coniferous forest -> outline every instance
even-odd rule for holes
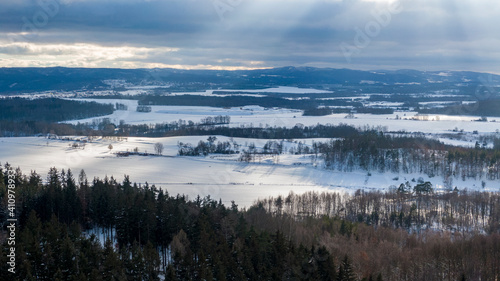
[[[461,192],[437,193],[421,184],[412,189],[403,187],[386,193],[358,191],[354,194],[324,193],[309,192],[302,195],[291,194],[258,201],[248,209],[240,209],[233,202],[230,207],[210,198],[188,198],[182,195],[175,195],[154,186],[134,184],[126,175],[123,180],[90,178],[81,170],[77,176],[71,171],[51,169],[45,178],[35,172],[27,175],[7,164],[0,171],[1,220],[3,245],[0,249],[2,271],[7,272],[7,254],[9,250],[6,227],[10,210],[8,206],[8,185],[14,183],[16,195],[15,215],[18,221],[16,236],[16,280],[375,280],[498,280],[500,273],[500,198],[498,194]],[[11,275],[2,274],[0,280],[13,280]]]

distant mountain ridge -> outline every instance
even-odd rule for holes
[[[500,75],[463,71],[431,71],[401,70],[389,71],[385,70],[367,71],[343,69],[304,67],[284,67],[268,69],[230,71],[218,70],[192,70],[170,69],[123,69],[101,68],[75,68],[53,67],[51,68],[0,68],[0,94],[45,91],[103,90],[114,88],[107,81],[119,80],[129,85],[161,85],[174,84],[178,85],[201,84],[206,88],[229,87],[242,89],[247,88],[281,86],[293,86],[322,87],[326,85],[354,85],[362,83],[367,84],[393,85],[399,83],[405,84],[452,83],[470,83],[474,84],[485,83],[500,83]]]

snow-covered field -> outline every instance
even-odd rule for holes
[[[209,116],[227,115],[231,117],[231,126],[249,125],[260,126],[258,125],[282,126],[293,127],[297,122],[293,122],[294,116],[300,119],[303,111],[277,108],[275,109],[267,109],[257,106],[251,106],[228,108],[207,107],[199,106],[152,106],[152,111],[148,113],[140,112],[136,112],[137,104],[137,100],[91,99],[83,99],[86,101],[93,101],[103,103],[109,103],[113,104],[118,103],[126,104],[129,110],[116,110],[113,114],[96,118],[89,118],[85,119],[68,121],[67,123],[91,123],[95,119],[109,118],[114,124],[119,124],[121,120],[128,124],[152,124],[176,121],[180,119],[187,121],[199,122],[202,119]]]
[[[231,126],[279,126],[292,127],[299,123],[307,126],[319,124],[328,124],[337,125],[342,123],[358,127],[371,126],[383,126],[389,131],[398,131],[432,133],[448,133],[455,129],[466,132],[493,133],[500,129],[500,118],[488,118],[488,122],[475,122],[479,117],[469,116],[454,116],[440,115],[418,116],[416,112],[397,112],[385,115],[355,114],[355,119],[346,119],[346,114],[335,114],[324,116],[302,116],[302,111],[278,108],[267,109],[259,106],[249,106],[229,108],[222,108],[198,106],[152,106],[152,111],[148,113],[136,112],[137,100],[101,99],[82,99],[86,101],[93,101],[101,103],[122,103],[128,105],[128,111],[119,110],[110,115],[104,116],[99,118],[108,118],[117,125],[121,120],[129,124],[151,124],[176,121],[180,119],[198,122],[203,118],[209,116],[226,115],[231,116]],[[96,118],[76,120],[68,121],[73,124],[91,122]]]
[[[240,207],[249,206],[257,199],[269,196],[285,195],[292,191],[299,193],[312,190],[330,190],[346,192],[353,192],[358,189],[375,190],[384,190],[407,181],[420,178],[433,183],[436,188],[442,188],[444,180],[440,177],[431,178],[418,174],[400,174],[359,171],[348,173],[323,169],[321,161],[314,161],[311,156],[283,154],[278,157],[265,157],[255,163],[237,162],[238,155],[210,155],[206,157],[177,157],[177,142],[196,144],[201,140],[207,140],[206,135],[164,138],[130,138],[121,141],[105,139],[98,139],[86,144],[84,148],[72,148],[73,141],[49,140],[43,137],[11,138],[0,138],[0,163],[8,162],[28,173],[34,169],[44,178],[50,167],[71,168],[76,176],[83,168],[89,177],[113,177],[121,181],[124,175],[130,175],[132,181],[143,184],[147,182],[167,189],[170,194],[185,194],[191,197],[209,195],[226,203],[234,200]],[[362,128],[373,127],[394,132],[423,132],[427,137],[437,139],[448,144],[472,147],[481,136],[493,134],[499,136],[500,118],[488,118],[488,122],[477,122],[478,117],[437,115],[420,116],[415,112],[398,112],[386,115],[354,114],[354,118],[346,118],[346,114],[334,114],[326,116],[302,116],[301,110],[262,107],[250,105],[242,107],[224,108],[197,106],[152,106],[152,111],[148,113],[136,112],[138,101],[118,99],[85,99],[81,100],[115,104],[120,103],[127,105],[128,110],[118,110],[107,116],[69,121],[74,124],[98,121],[103,118],[108,118],[117,125],[122,121],[128,124],[154,124],[181,120],[197,122],[209,116],[227,115],[231,117],[230,127],[247,126],[263,127],[270,126],[292,127],[298,124],[309,126],[320,124],[346,124]],[[484,190],[480,181],[468,180],[455,180],[452,184],[460,189],[474,189],[490,191],[500,191],[500,182],[487,181]],[[256,94],[260,92],[289,93],[322,93],[326,91],[288,87],[279,87],[259,90],[220,90],[230,94],[234,91],[243,91]],[[141,156],[117,157],[115,153],[119,151],[132,151],[137,148],[141,152],[153,153],[156,141],[162,143],[165,148],[162,156]],[[235,142],[245,147],[252,142],[261,148],[267,140],[234,138]],[[370,106],[400,106],[400,103],[375,102]],[[213,89],[202,92],[177,94],[213,95]],[[138,88],[129,90],[128,94],[138,94],[149,89]],[[442,134],[459,134],[464,137],[446,137]],[[230,138],[218,136],[218,140],[225,141]],[[313,139],[305,140],[306,145],[311,145]],[[294,144],[285,143],[286,150]],[[73,95],[64,97],[74,99]]]
[[[303,88],[284,86],[279,86],[277,87],[261,89],[250,89],[252,90],[243,89],[229,90],[225,89],[211,90],[207,90],[203,92],[188,92],[170,93],[173,95],[184,95],[188,94],[193,95],[213,95],[213,91],[222,92],[226,92],[229,94],[232,92],[258,93],[276,93],[299,94],[310,94],[329,93],[333,93],[330,91],[320,90],[307,88]]]
[[[244,163],[236,161],[238,155],[210,155],[206,157],[177,157],[177,145],[179,141],[196,144],[201,140],[207,140],[206,136],[191,136],[153,139],[149,138],[130,138],[120,141],[99,139],[86,144],[85,148],[71,148],[72,141],[50,140],[43,137],[11,138],[0,138],[0,160],[3,164],[7,162],[20,167],[25,174],[35,169],[44,179],[50,167],[61,169],[71,168],[75,176],[83,169],[89,177],[96,176],[102,178],[106,176],[122,181],[124,175],[130,175],[132,181],[142,184],[146,182],[165,188],[170,194],[185,194],[191,197],[209,195],[213,198],[222,199],[225,204],[233,200],[241,207],[250,205],[258,198],[287,194],[291,191],[298,193],[313,190],[331,190],[345,192],[353,192],[358,189],[375,190],[387,190],[391,185],[395,185],[421,177],[431,182],[438,188],[444,184],[441,177],[429,178],[425,175],[413,174],[399,174],[371,172],[371,176],[365,171],[347,173],[327,170],[313,164],[310,156],[292,155],[280,155],[278,159],[269,157],[263,159],[258,163]],[[118,157],[113,152],[132,150],[137,147],[140,152],[153,152],[153,147],[156,142],[162,143],[165,148],[162,156],[140,156]],[[452,184],[460,189],[476,189],[494,191],[500,191],[500,182],[487,181],[486,189],[482,189],[480,182],[471,180],[457,181]],[[262,147],[265,141],[254,139],[235,139],[233,140],[242,146],[254,141],[257,147]],[[218,140],[223,141],[230,139],[219,135]],[[306,144],[311,145],[312,140],[308,140]],[[108,147],[110,143],[113,147],[111,151]]]

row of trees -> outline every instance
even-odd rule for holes
[[[224,116],[218,115],[220,116],[211,117],[209,116],[202,119],[201,120],[199,123],[201,125],[219,125],[230,124],[230,120],[231,120],[230,116]]]
[[[217,125],[224,125],[230,123],[230,117],[220,115],[218,116],[209,116],[201,119],[200,122],[194,122],[190,120],[182,120],[152,124],[133,125],[122,122],[117,126],[113,124],[113,134],[132,136],[142,136],[157,137],[175,135],[182,135],[190,131],[203,131],[217,128]],[[109,120],[103,120],[103,121],[92,127],[100,130],[103,122],[109,122]]]
[[[364,107],[361,105],[354,108],[349,107],[343,108],[334,107],[336,108],[325,107],[309,108],[304,110],[303,116],[323,116],[332,114],[345,113],[353,113],[376,114],[393,114],[395,109],[389,108],[384,108]]]
[[[234,141],[214,142],[218,139],[214,136],[209,136],[206,142],[200,140],[197,146],[193,146],[192,144],[188,143],[178,142],[178,155],[183,156],[202,156],[200,155],[206,156],[209,154],[232,154],[239,153],[238,149],[239,149],[240,145],[239,145]]]
[[[275,107],[297,109],[305,109],[316,108],[321,105],[328,106],[362,107],[362,104],[351,99],[338,99],[320,100],[310,96],[306,99],[302,99],[298,100],[294,99],[289,99],[278,96],[271,96],[259,97],[244,95],[234,95],[221,97],[219,96],[185,95],[173,95],[167,96],[147,95],[138,97],[139,99],[138,103],[141,105],[154,105],[199,106],[226,107],[240,107],[250,105],[256,105],[267,108],[271,108]]]

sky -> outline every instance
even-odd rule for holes
[[[0,2],[0,67],[47,67],[54,66],[77,67],[145,68],[220,69],[234,70],[291,66],[307,66],[372,70],[383,69],[458,70],[500,73],[500,1],[496,0],[113,0],[17,0]]]

